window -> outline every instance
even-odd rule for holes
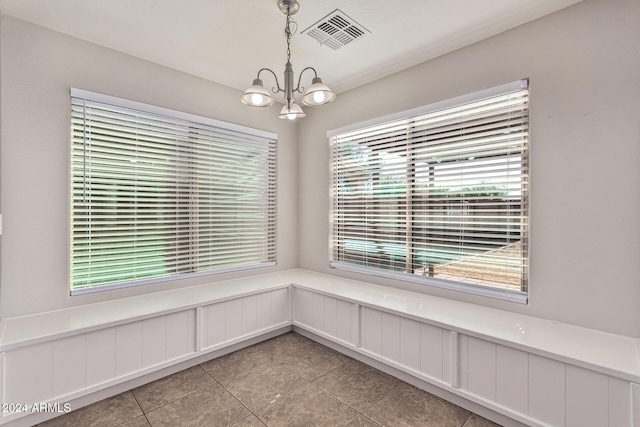
[[[71,89],[71,244],[70,287],[73,294],[147,283],[174,278],[274,265],[276,260],[276,135],[214,120],[79,90]]]
[[[463,97],[330,132],[332,172],[331,181],[331,267],[389,277],[525,303],[527,299],[528,253],[528,80],[523,80]]]

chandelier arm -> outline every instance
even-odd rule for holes
[[[317,73],[315,69],[314,68],[309,66],[305,68],[300,72],[297,86],[294,91],[295,92],[301,93],[304,92],[305,88],[300,86],[302,76],[306,70],[312,70],[314,73],[314,77],[317,77]]]
[[[260,73],[263,71],[268,71],[273,75],[276,82],[277,87],[272,87],[272,91],[275,95],[279,92],[284,92],[284,89],[281,88],[276,74],[275,72],[268,68],[262,68],[258,71],[257,76],[258,80],[260,77]]]

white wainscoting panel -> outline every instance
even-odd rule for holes
[[[449,349],[450,348],[449,341],[450,340],[449,333],[444,333],[443,329],[432,325],[421,323],[420,326],[421,359],[420,372],[435,379],[444,381],[444,362],[446,353],[447,365],[447,374],[450,370]]]
[[[341,318],[345,318],[350,315],[350,329],[348,330],[342,331],[340,336],[344,336],[345,340],[358,347],[360,346],[361,332],[361,326],[360,305],[356,304],[339,301],[339,307],[341,307],[339,311],[341,313]]]
[[[497,354],[497,348],[496,344],[492,343],[472,337],[467,337],[467,388],[468,392],[493,402],[496,400],[496,376]]]
[[[226,338],[226,302],[219,303],[213,304],[207,306],[202,309],[203,337],[202,349],[207,348],[223,343]]]
[[[47,401],[52,398],[52,342],[47,342],[9,351],[5,355],[5,385],[4,402],[29,404]]]
[[[633,427],[640,427],[640,384],[632,383],[631,386],[632,408]]]
[[[269,320],[268,326],[270,326],[288,322],[292,319],[292,309],[289,296],[292,291],[292,288],[281,288],[268,292],[270,299],[270,306],[271,316]]]
[[[282,288],[269,292],[270,304],[269,309],[271,313],[269,320],[268,326],[277,325],[291,321],[293,314],[291,303],[293,298],[289,299],[289,294],[294,291],[289,288]]]
[[[175,359],[195,352],[195,310],[187,310],[179,312],[173,313],[166,316],[166,340],[167,346],[166,359],[169,360]]]
[[[163,362],[167,360],[167,316],[160,316],[142,321],[142,349],[143,353],[142,360],[142,364],[144,368],[152,366]]]
[[[298,323],[309,327],[316,331],[337,339],[347,344],[356,345],[358,338],[358,321],[357,306],[346,301],[302,289],[296,288],[293,295],[294,315],[294,320]],[[285,317],[281,321],[286,321]]]
[[[311,300],[311,308],[310,312],[311,316],[310,321],[310,326],[315,329],[319,331],[325,331],[325,296],[317,293],[312,293]]]
[[[442,380],[446,383],[450,384],[454,387],[458,387],[457,383],[454,384],[452,376],[454,368],[452,364],[454,356],[452,353],[452,348],[454,344],[452,341],[455,340],[455,345],[457,348],[458,337],[456,332],[442,330]]]
[[[565,426],[565,370],[566,372],[565,364],[560,362],[541,357],[530,353],[529,358],[529,415],[533,418],[541,421],[555,427],[561,427]]]
[[[86,367],[87,371],[86,378],[86,382],[87,386],[93,386],[116,378],[116,341],[115,326],[101,330],[90,332],[86,334]]]
[[[0,403],[3,403],[8,402],[4,399],[5,379],[6,381],[5,374],[5,354],[4,352],[0,352]]]
[[[335,298],[324,296],[323,305],[323,312],[322,316],[324,321],[322,331],[334,337],[337,335],[338,326],[343,329],[346,325],[338,323],[337,316],[337,301]],[[346,326],[350,325],[347,322]]]
[[[276,319],[275,312],[271,303],[274,292],[266,292],[255,295],[256,301],[256,325],[257,329],[263,329],[271,325],[276,323]]]
[[[203,338],[202,349],[210,348],[257,332],[264,329],[288,322],[289,315],[288,288],[283,288],[247,296],[240,298],[208,305],[202,308],[202,316]],[[190,328],[190,320],[186,325]],[[309,298],[312,293],[308,293]],[[189,315],[189,319],[194,317]]]
[[[421,372],[421,326],[419,322],[410,319],[402,318],[400,320],[400,335],[399,339],[400,349],[400,363],[410,369],[416,372]]]
[[[241,316],[242,314],[241,322],[242,326],[241,331],[241,336],[249,334],[256,331],[258,329],[257,324],[257,295],[250,295],[242,298],[242,309]]]
[[[225,328],[225,340],[228,341],[239,337],[243,335],[243,313],[242,308],[243,302],[243,298],[238,298],[240,299],[229,300],[224,303],[226,307]]]
[[[362,348],[378,355],[382,355],[382,312],[377,310],[372,309],[365,307],[361,307],[362,325],[362,340],[361,344]]]
[[[566,365],[566,427],[587,427],[591,426],[595,427],[608,425],[609,405],[609,384],[608,377],[604,375],[578,367]]]
[[[296,288],[294,291],[294,319],[301,323],[312,327],[312,312],[313,308],[312,301],[313,293],[305,290]]]
[[[257,303],[256,312],[257,319],[254,332],[260,330],[275,326],[275,325],[290,322],[289,288],[282,288],[271,291],[262,293],[255,295]]]
[[[60,339],[53,341],[52,354],[52,392],[54,397],[61,396],[80,390],[86,387],[86,335],[83,334]]]
[[[396,362],[400,362],[400,337],[401,333],[400,328],[400,318],[399,316],[383,312],[382,317],[381,342],[382,350],[380,354],[387,359]]]
[[[142,355],[143,343],[143,321],[137,321],[127,324],[121,325],[116,327],[116,352],[115,356],[116,364],[116,377],[123,376],[141,370],[143,366],[143,359]]]
[[[497,352],[496,377],[496,402],[500,405],[509,408],[524,415],[528,414],[528,371],[529,357],[528,353],[507,347],[497,345]]]
[[[630,410],[631,394],[631,384],[627,381],[609,377],[609,418],[608,423],[609,427],[623,426],[624,427],[631,427],[633,422],[632,417],[632,411]]]
[[[458,383],[457,388],[464,390],[468,390],[468,359],[467,355],[468,351],[468,337],[463,334],[458,334],[457,358],[452,350],[452,384],[454,384],[455,374],[457,371],[458,375]],[[453,337],[452,333],[452,342],[455,342]],[[456,345],[452,346],[453,351]],[[455,367],[457,362],[457,368]]]

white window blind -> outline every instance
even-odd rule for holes
[[[71,108],[71,290],[72,294],[201,274],[272,265],[276,260],[276,135],[209,119],[83,91],[72,89]]]
[[[502,87],[397,115],[390,119],[330,132],[332,172],[331,191],[331,265],[337,268],[390,277],[526,303],[528,268],[528,86],[525,80]]]

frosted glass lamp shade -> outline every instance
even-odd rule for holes
[[[306,116],[301,107],[294,103],[291,103],[290,108],[286,105],[283,107],[279,115],[279,118],[293,120],[297,118],[301,118]]]
[[[274,100],[270,93],[264,88],[263,83],[261,79],[255,79],[252,85],[242,94],[241,101],[245,104],[256,107],[264,107],[272,105],[274,102]]]
[[[336,97],[336,96],[322,81],[319,77],[315,77],[312,81],[312,84],[305,93],[301,101],[306,105],[311,106],[317,106],[326,104],[333,101]]]

